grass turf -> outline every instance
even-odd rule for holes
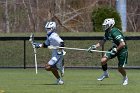
[[[103,81],[97,81],[96,78],[102,74],[102,71],[98,69],[81,69],[83,70],[77,69],[66,69],[64,78],[65,84],[63,85],[55,85],[55,79],[51,73],[49,72],[47,72],[43,69],[39,69],[39,73],[36,75],[34,69],[0,69],[0,89],[5,91],[5,93],[119,93],[138,93],[139,90],[140,92],[140,77],[140,70],[127,70],[127,71],[129,78],[129,85],[125,86],[122,85],[122,78],[119,73],[115,70],[109,70],[110,74],[110,78],[106,79]]]

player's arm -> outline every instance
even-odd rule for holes
[[[48,48],[48,45],[44,42],[41,46],[41,47],[46,48]]]
[[[49,40],[48,39],[43,43],[34,43],[35,48],[48,48],[49,44]]]
[[[125,47],[126,44],[122,35],[122,34],[115,32],[117,33],[113,33],[113,36],[116,40],[117,41],[119,42],[119,45],[111,50],[112,53],[115,54],[120,50]]]
[[[59,48],[57,51],[57,54],[60,55],[65,55],[66,53],[63,48]],[[64,41],[60,41],[62,42],[59,42],[59,47],[65,47]]]
[[[58,46],[63,47],[65,46],[65,45],[63,41],[59,43],[61,44]]]
[[[37,48],[47,48],[49,46],[44,43],[33,43],[36,49]]]
[[[106,41],[105,37],[104,39],[100,41],[96,44],[91,46],[86,50],[91,53],[91,50],[95,50],[99,47],[104,45]]]
[[[125,44],[126,45],[124,41],[120,41],[119,45],[117,47],[112,49],[111,51],[114,56],[119,50],[121,50],[124,46],[125,48]]]
[[[107,40],[102,40],[100,41],[95,45],[96,47],[97,48],[104,45],[106,41]]]
[[[106,36],[106,32],[102,40],[97,43],[96,46],[97,48],[103,46],[108,39],[107,34]]]
[[[125,43],[123,39],[121,39],[120,42],[119,46],[116,48],[117,50],[118,51],[125,47],[126,44]]]
[[[64,41],[60,38],[58,34],[55,34],[53,38],[59,45],[59,47],[64,47],[65,46]]]
[[[104,45],[107,39],[106,32],[102,40],[98,42],[95,46],[95,48],[96,48],[100,47]]]

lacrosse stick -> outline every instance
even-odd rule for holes
[[[88,49],[75,48],[64,47],[54,46],[48,46],[49,49],[62,49],[75,50],[84,51],[88,51]],[[111,53],[113,52],[105,51],[96,50],[92,50],[90,51],[94,52],[107,53]]]
[[[37,61],[36,52],[37,54],[36,49],[33,43],[34,43],[34,34],[31,34],[30,37],[29,41],[30,41],[34,50],[35,63],[35,65],[36,75],[38,73],[37,66]]]

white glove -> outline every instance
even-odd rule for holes
[[[57,54],[60,55],[66,55],[66,52],[63,50],[57,50]]]
[[[42,44],[38,43],[33,43],[33,48],[39,48],[43,45]]]
[[[64,56],[65,54],[66,56],[66,51],[62,50]]]
[[[117,53],[117,48],[113,48],[111,51],[111,54],[114,55]]]
[[[93,52],[90,50],[96,50],[96,45],[93,45],[86,50],[91,53]]]

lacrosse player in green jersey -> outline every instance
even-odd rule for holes
[[[103,29],[105,32],[103,40],[102,40],[98,43],[96,45],[92,45],[92,46],[88,48],[88,52],[91,52],[91,50],[94,50],[99,47],[104,45],[107,40],[113,41],[112,42],[112,46],[108,51],[112,52],[110,53],[105,53],[103,57],[101,58],[101,62],[102,68],[104,72],[102,76],[101,74],[101,78],[100,76],[97,80],[102,81],[104,79],[109,77],[108,71],[107,68],[108,68],[107,65],[108,60],[113,58],[116,57],[118,58],[118,70],[121,74],[123,77],[123,85],[127,85],[128,83],[128,78],[126,72],[124,68],[125,64],[127,64],[128,52],[126,43],[125,38],[122,33],[118,28],[112,27],[115,25],[115,21],[114,18],[109,18],[105,19],[102,25],[103,27]]]

